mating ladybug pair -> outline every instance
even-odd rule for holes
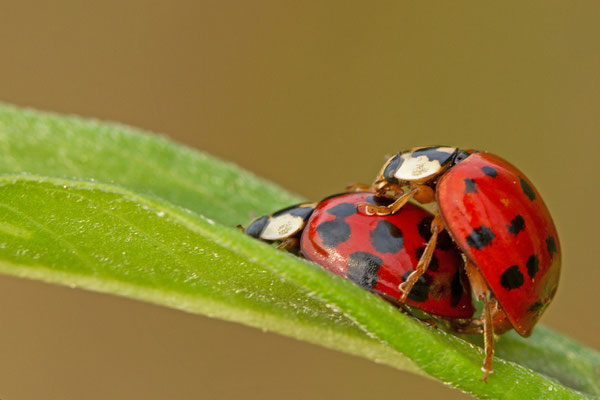
[[[527,337],[556,292],[560,273],[560,248],[556,230],[548,210],[534,186],[519,170],[497,156],[485,152],[463,151],[453,147],[426,147],[396,154],[387,161],[372,185],[354,184],[355,192],[332,196],[317,203],[300,204],[254,220],[245,231],[250,235],[265,241],[281,241],[280,248],[297,249],[305,257],[406,309],[413,307],[447,320],[456,331],[467,333],[483,333],[486,355],[483,367],[485,381],[492,369],[493,343],[494,334],[501,334],[513,328],[521,335]],[[436,202],[433,214],[410,203],[411,198],[422,204]],[[471,294],[484,305],[480,316],[475,317]]]

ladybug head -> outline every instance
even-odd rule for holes
[[[453,162],[453,164],[457,164],[465,159],[476,151],[472,149],[464,150],[459,149],[457,152]]]
[[[458,148],[454,147],[431,146],[412,149],[411,150],[398,153],[390,158],[383,167],[374,185],[378,189],[382,189],[388,185],[394,185],[403,186],[411,183],[424,184],[431,182],[435,179],[451,165],[459,152]]]

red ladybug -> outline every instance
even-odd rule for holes
[[[399,286],[414,270],[430,235],[429,227],[434,216],[416,205],[408,204],[396,214],[372,217],[357,212],[357,205],[364,202],[376,205],[386,204],[372,194],[363,192],[337,195],[325,199],[317,204],[312,203],[300,204],[257,219],[250,224],[246,230],[247,234],[265,241],[282,241],[280,248],[299,248],[301,254],[336,274],[342,276],[398,305],[404,305],[398,301],[402,295]],[[407,304],[430,314],[450,319],[469,319],[473,316],[474,310],[471,299],[471,290],[463,268],[464,261],[449,237],[442,234],[432,257],[428,271],[420,276],[408,295]]]
[[[499,157],[485,152],[463,151],[453,147],[426,147],[396,154],[388,160],[370,189],[395,199],[390,205],[361,204],[366,214],[387,215],[399,212],[411,197],[424,204],[435,200],[437,207],[431,226],[431,237],[414,273],[401,286],[404,298],[430,264],[432,251],[441,232],[447,231],[467,259],[465,268],[476,297],[485,303],[480,319],[464,330],[478,330],[477,325],[484,325],[486,360],[484,364],[484,381],[491,371],[494,331],[501,333],[513,327],[521,336],[529,337],[534,326],[556,293],[560,273],[561,255],[557,232],[549,212],[540,195],[526,176],[513,166]]]

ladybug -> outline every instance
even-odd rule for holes
[[[485,152],[438,146],[418,148],[396,154],[387,160],[370,189],[393,200],[390,205],[375,205],[365,202],[359,205],[365,214],[383,216],[400,212],[411,198],[421,203],[436,203],[429,242],[414,272],[401,286],[403,293],[401,300],[406,299],[412,287],[431,265],[433,250],[442,231],[448,233],[466,258],[465,269],[475,296],[485,304],[480,318],[464,330],[484,330],[486,357],[483,369],[485,381],[491,370],[494,331],[501,333],[513,328],[522,336],[529,337],[534,326],[556,293],[560,273],[561,253],[557,232],[549,212],[540,195],[528,178],[516,168],[498,156]]]
[[[464,260],[448,235],[442,234],[432,255],[428,271],[420,276],[412,288],[405,302],[399,302],[402,293],[398,286],[412,274],[430,236],[430,225],[433,218],[432,214],[416,205],[408,204],[393,215],[371,216],[358,212],[358,205],[365,202],[375,205],[389,204],[388,199],[375,197],[372,193],[358,192],[331,196],[318,203],[302,203],[254,220],[246,230],[247,234],[267,242],[282,242],[278,247],[295,250],[308,259],[407,310],[417,309],[446,320],[470,320],[474,313],[469,283],[464,270]]]

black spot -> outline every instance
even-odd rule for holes
[[[530,278],[533,279],[538,271],[539,267],[539,261],[538,257],[534,254],[532,254],[527,260],[526,262],[527,272]]]
[[[356,205],[349,203],[342,203],[337,205],[326,210],[326,212],[330,214],[339,217],[343,217],[341,218],[347,217],[356,213]]]
[[[475,180],[470,178],[466,178],[464,179],[465,185],[465,192],[468,193],[477,193],[477,186]]]
[[[484,174],[490,177],[495,178],[498,176],[497,171],[493,168],[489,166],[485,166],[481,168],[483,169],[481,170],[485,173]]]
[[[417,281],[413,286],[407,297],[412,300],[418,302],[423,302],[428,299],[430,283],[432,279],[428,274],[424,274],[419,277]],[[412,271],[409,271],[402,275],[402,278],[403,283],[408,278]]]
[[[380,220],[375,229],[370,232],[371,243],[376,250],[381,253],[395,253],[402,250],[404,240],[402,232],[399,228],[390,222],[385,220]]]
[[[553,257],[553,254],[557,252],[557,246],[554,237],[551,236],[546,239],[546,241],[547,249],[549,253],[551,258]]]
[[[330,221],[326,221],[322,223],[317,226],[316,230],[324,245],[328,247],[335,247],[349,239],[351,231],[350,227],[344,220],[340,218],[335,219]]]
[[[520,184],[523,191],[526,196],[532,201],[536,199],[536,196],[534,191],[532,187],[524,179],[520,177]]]
[[[388,182],[392,184],[398,184],[398,180],[395,176],[394,177],[395,173],[402,164],[403,160],[400,155],[401,154],[397,154],[390,159],[385,168],[382,175],[384,179]]]
[[[451,305],[452,307],[456,307],[459,303],[463,293],[464,289],[461,281],[459,272],[456,272],[453,277],[451,284]]]
[[[451,153],[443,152],[436,150],[440,147],[436,146],[437,147],[430,147],[419,149],[412,152],[411,157],[416,158],[422,156],[426,156],[430,162],[436,160],[443,166],[450,162],[454,157],[457,151],[457,150]]]
[[[531,304],[529,308],[528,307],[528,311],[532,312],[536,312],[543,308],[543,303],[540,301],[536,301],[535,303]]]
[[[255,220],[246,228],[245,233],[253,237],[258,238],[264,229],[265,226],[269,218],[268,216],[263,216]]]
[[[439,268],[439,263],[437,258],[435,254],[433,254],[428,267],[427,269],[432,271],[434,272],[438,270]],[[420,259],[423,254],[425,250],[425,246],[422,246],[415,249],[415,253],[418,259],[420,260]]]
[[[515,289],[519,288],[524,282],[524,278],[517,265],[513,265],[508,268],[502,273],[501,277],[500,282],[503,287],[508,290]]]
[[[351,281],[366,289],[371,289],[376,285],[378,277],[377,273],[383,262],[382,259],[372,254],[365,252],[356,252],[349,255],[348,266],[346,274],[347,278]]]
[[[366,198],[366,202],[367,202],[374,205],[381,206],[387,206],[393,203],[394,199],[388,197],[378,196],[370,196]]]
[[[450,236],[446,230],[444,230],[438,234],[438,238],[436,248],[440,249],[445,251],[454,248],[454,245],[452,240]]]
[[[431,230],[431,224],[434,217],[428,216],[422,219],[417,226],[418,231],[420,236],[424,239],[425,243],[430,241],[432,235]],[[453,248],[453,242],[446,230],[442,230],[438,235],[437,243],[436,248],[440,249],[445,251]]]
[[[507,225],[508,231],[511,234],[516,235],[523,230],[525,226],[525,222],[522,216],[521,215],[517,215],[511,220],[510,225]]]
[[[432,234],[431,231],[431,224],[433,220],[433,217],[429,216],[428,216],[422,219],[417,226],[419,234],[424,240],[424,241],[428,242],[430,239]]]
[[[469,236],[466,237],[466,241],[469,246],[476,249],[481,249],[486,246],[490,244],[490,242],[496,237],[492,230],[488,227],[482,225],[482,226],[474,229]]]

